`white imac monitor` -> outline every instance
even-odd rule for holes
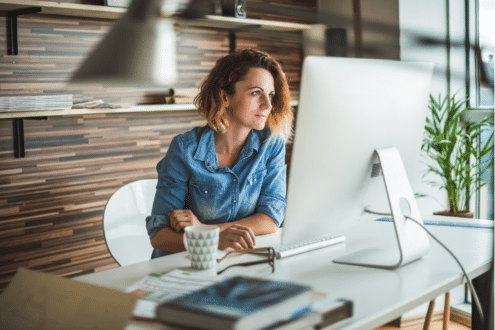
[[[322,235],[340,234],[343,227],[356,224],[366,208],[375,211],[392,212],[401,254],[386,255],[385,251],[365,251],[339,261],[347,263],[388,268],[395,268],[418,258],[427,253],[429,246],[428,238],[418,225],[402,216],[403,209],[408,207],[413,216],[421,220],[408,179],[415,181],[427,111],[433,69],[433,65],[428,63],[415,63],[385,60],[308,56],[303,62],[301,86],[289,180],[285,219],[282,235],[282,244],[287,245]],[[381,168],[386,171],[388,181],[386,190]],[[382,155],[375,153],[378,148]],[[397,151],[400,156],[397,162]]]

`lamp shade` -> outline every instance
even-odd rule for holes
[[[70,84],[93,84],[135,86],[169,86],[177,80],[175,33],[172,20],[160,16],[160,9],[157,4],[164,2],[151,0],[146,6],[144,1],[133,1],[127,13],[120,19],[116,23],[110,31],[96,47],[70,80]]]

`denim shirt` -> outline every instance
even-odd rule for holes
[[[166,213],[178,209],[190,209],[202,224],[215,224],[236,221],[257,213],[263,213],[271,217],[278,226],[283,222],[285,207],[286,183],[285,144],[280,137],[269,139],[270,129],[251,131],[241,151],[238,161],[232,169],[219,166],[214,143],[214,131],[209,126],[197,127],[190,131],[174,137],[166,155],[157,165],[158,179],[157,189],[152,209],[152,214],[145,219],[149,238],[153,238],[160,229],[170,227],[170,220]],[[154,249],[152,258],[171,254],[165,251]]]

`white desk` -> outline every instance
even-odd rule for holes
[[[461,270],[451,256],[437,243],[430,239],[432,249],[425,257],[394,271],[336,264],[332,262],[334,258],[363,248],[380,246],[393,248],[396,244],[392,223],[373,221],[376,216],[361,220],[356,228],[345,231],[346,243],[276,261],[274,274],[271,273],[271,267],[266,264],[257,265],[248,268],[238,267],[231,268],[222,275],[249,274],[282,280],[294,281],[311,285],[317,289],[327,292],[329,299],[346,298],[354,301],[354,313],[352,318],[330,327],[341,329],[373,329],[398,317],[410,310],[439,296],[463,283]],[[471,278],[477,277],[490,269],[493,258],[493,229],[465,228],[438,226],[428,226],[431,232],[453,251],[461,262]],[[124,289],[148,274],[154,272],[163,272],[178,268],[189,269],[189,261],[186,257],[186,252],[135,264],[75,278],[82,281],[119,289]],[[127,328],[167,329],[158,323],[136,321]],[[257,237],[257,246],[271,245],[281,235],[277,234]],[[224,269],[222,263],[218,269]]]

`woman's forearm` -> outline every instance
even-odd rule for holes
[[[237,224],[251,228],[255,236],[256,235],[262,235],[269,234],[277,232],[278,227],[275,223],[271,217],[263,213],[257,213],[253,215],[236,221],[218,224],[215,225],[219,226],[221,231],[235,224]]]
[[[235,224],[236,224],[248,227],[253,231],[254,235],[262,235],[274,233],[278,230],[278,226],[274,222],[271,217],[263,213],[258,213],[251,216],[232,222],[216,224],[220,229],[222,231]],[[183,233],[180,233],[169,227],[161,229],[150,241],[153,248],[173,253],[185,251],[185,248],[183,242]]]
[[[185,247],[183,241],[183,233],[180,233],[169,227],[160,230],[154,237],[150,239],[152,247],[158,249],[169,252],[174,253],[185,251]]]

